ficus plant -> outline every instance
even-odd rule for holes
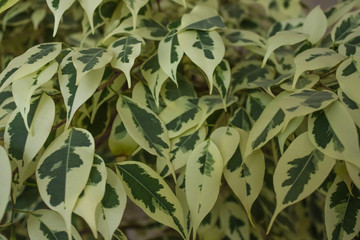
[[[360,13],[358,0],[340,1],[329,7],[309,6],[299,0],[77,0],[0,0],[0,143],[0,239],[106,239],[187,239],[191,240],[304,239],[355,239],[360,231]]]

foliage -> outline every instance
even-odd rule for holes
[[[0,70],[0,239],[128,239],[224,239],[352,239],[358,236],[360,229],[360,147],[359,143],[360,109],[360,5],[358,0],[340,1],[324,11],[318,6],[311,8],[299,0],[220,0],[78,0],[0,0]]]

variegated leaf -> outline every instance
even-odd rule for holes
[[[299,116],[301,117],[296,117],[290,120],[287,125],[277,136],[278,143],[279,145],[279,149],[282,155],[284,152],[284,150],[285,144],[290,135],[300,126],[303,121],[305,117],[306,116]]]
[[[124,0],[125,3],[130,12],[131,12],[133,20],[133,27],[136,28],[137,24],[137,19],[139,10],[149,2],[149,0]]]
[[[10,196],[11,191],[12,175],[12,171],[10,163],[10,160],[6,152],[3,147],[0,147],[0,168],[2,173],[0,176],[0,182],[2,187],[0,189],[0,219],[2,219],[8,204]]]
[[[240,136],[237,130],[234,128],[227,126],[228,127],[223,126],[225,127],[220,127],[216,129],[212,132],[210,136],[210,140],[217,146],[222,156],[224,165],[224,167],[234,154],[239,145],[240,141]]]
[[[105,187],[107,175],[106,169],[104,161],[100,156],[95,154],[92,167],[87,182],[83,191],[80,195],[74,208],[73,212],[82,217],[86,221],[90,228],[95,238],[97,238],[96,210],[97,205],[100,203],[103,198],[105,191]]]
[[[219,28],[224,28],[226,27],[221,16],[219,15],[215,9],[202,5],[196,5],[192,10],[191,12],[182,16],[180,29],[183,30],[199,30],[208,31],[213,30]]]
[[[305,40],[310,36],[306,34],[293,31],[279,31],[268,39],[267,48],[262,64],[262,67],[265,66],[266,62],[270,56],[273,52],[273,51],[282,46],[295,44]]]
[[[263,92],[254,92],[256,93],[249,94],[249,95],[246,102],[246,109],[249,114],[250,119],[254,122],[256,122],[265,108],[266,105],[270,103],[273,99],[270,95]]]
[[[115,240],[128,240],[128,239],[124,233],[118,228],[115,232],[112,239]]]
[[[173,82],[177,84],[177,68],[183,56],[184,52],[180,46],[177,34],[177,29],[174,28],[161,40],[158,47],[158,51],[159,63],[163,71],[170,77]]]
[[[184,219],[184,230],[186,234],[186,238],[184,239],[188,239],[190,238],[191,228],[192,226],[190,214],[190,210],[187,202],[185,189],[185,170],[181,172],[176,182],[175,190],[176,196],[180,203],[182,207]]]
[[[110,150],[115,156],[119,155],[130,156],[138,147],[138,145],[131,137],[127,132],[125,127],[119,115],[117,116],[116,116],[112,126],[108,142]]]
[[[346,56],[352,56],[359,55],[360,53],[360,35],[359,31],[357,31],[353,33],[348,35],[339,46],[338,48],[338,52],[343,55]]]
[[[360,104],[359,104],[355,102],[351,99],[339,88],[338,91],[338,95],[339,99],[343,104],[350,114],[355,124],[359,127],[360,127]]]
[[[201,222],[214,206],[219,193],[223,168],[223,160],[220,152],[215,144],[211,140],[207,140],[196,147],[190,156],[186,168],[186,176],[185,180],[186,188],[186,196],[191,215],[193,230],[193,239],[195,240],[197,230]]]
[[[335,66],[342,61],[344,57],[331,49],[325,48],[312,48],[307,50],[306,50],[296,56],[294,60],[296,67],[296,69],[293,81],[293,88],[294,88],[300,76],[304,71],[321,69],[324,68],[330,68]]]
[[[84,0],[79,0],[80,5],[81,5],[85,12],[87,16],[92,32],[93,34],[94,32],[94,22],[93,18],[95,9],[101,4],[102,0],[90,0],[92,1]]]
[[[68,235],[67,231],[67,227],[64,221],[61,216],[57,213],[53,211],[46,209],[40,209],[31,213],[27,221],[27,228],[29,235],[30,239],[35,240],[63,239],[68,239],[70,238],[74,240],[80,240],[82,239],[80,235],[74,227],[70,225],[71,229],[71,235]]]
[[[74,52],[71,52],[64,58],[60,65],[59,70],[59,83],[62,95],[64,99],[65,104],[67,111],[67,116],[66,129],[70,124],[72,119],[75,113],[83,103],[91,97],[96,90],[100,83],[104,72],[104,67],[97,70],[91,71],[85,75],[79,85],[76,85],[76,81],[78,72],[74,66],[72,61]]]
[[[350,183],[353,183],[359,190],[360,186],[360,168],[348,162],[346,162],[346,172],[347,172],[349,176],[351,181]],[[348,186],[349,189],[349,184],[347,184]]]
[[[120,175],[120,178],[124,185],[127,196],[149,216],[158,222],[170,227],[176,230],[185,238],[184,221],[182,207],[175,195],[165,181],[153,170],[148,166],[139,162],[127,161],[122,163],[116,164],[116,167]]]
[[[250,239],[250,226],[245,212],[241,206],[237,203],[228,201],[224,203],[221,207],[220,214],[220,219],[222,228],[225,232],[227,237],[231,240],[245,240]]]
[[[133,32],[134,27],[133,26],[133,18],[131,17],[127,17],[129,18],[124,19],[118,26],[109,33],[106,36],[106,37],[101,41],[104,42],[109,39],[113,36],[117,34],[132,34]]]
[[[315,44],[323,37],[326,32],[327,28],[327,19],[323,11],[321,10],[320,5],[318,5],[310,11],[305,19],[303,27],[302,32],[308,35],[309,36],[308,41],[313,44]]]
[[[255,32],[246,30],[230,29],[225,29],[224,32],[223,36],[224,42],[226,45],[238,47],[254,46],[265,47],[266,45],[266,40]]]
[[[252,129],[250,131],[246,149],[245,152],[245,156],[247,156],[253,151],[260,148],[266,144],[270,140],[280,132],[285,125],[286,121],[286,116],[284,111],[280,107],[279,100],[283,97],[287,95],[285,92],[280,94],[267,105],[263,111],[260,116],[254,124]]]
[[[1,13],[8,9],[18,2],[20,0],[2,0],[0,3],[0,13]]]
[[[255,80],[248,84],[251,85],[249,86],[254,85],[263,88],[270,96],[274,97],[276,96],[272,93],[271,88],[272,86],[277,85],[287,80],[293,76],[294,75],[289,73],[287,74],[283,74],[279,75],[276,79],[272,80],[260,78]]]
[[[48,6],[52,12],[54,16],[54,26],[53,37],[56,35],[61,18],[65,11],[71,7],[71,5],[76,1],[74,0],[46,0]]]
[[[347,59],[340,64],[336,71],[336,77],[341,88],[346,95],[351,99],[357,103],[360,103],[360,97],[358,93],[359,93],[360,87],[360,56],[353,56],[348,59]]]
[[[359,157],[360,151],[359,144],[359,140],[356,128],[351,116],[343,105],[338,100],[323,110],[318,111],[312,114],[308,119],[308,127],[310,140],[318,150],[335,159],[344,160],[354,164],[358,167],[360,167]]]
[[[8,240],[4,235],[0,234],[0,240]]]
[[[76,70],[76,85],[77,87],[84,78],[86,74],[94,71],[95,70],[99,70],[104,69],[105,65],[109,63],[112,59],[113,57],[110,51],[106,49],[102,48],[88,48],[84,49],[76,49],[72,52],[71,57],[72,55],[72,61],[73,65]]]
[[[150,89],[149,89],[148,85],[144,83],[141,81],[140,81],[136,83],[132,91],[132,99],[138,103],[143,105],[150,109],[155,113],[158,114],[162,111],[164,107],[162,104],[158,106],[156,105],[155,100]],[[162,99],[160,97],[160,104]]]
[[[166,35],[168,32],[167,28],[164,26],[159,22],[154,19],[144,16],[146,17],[142,16],[138,18],[137,28],[135,32],[138,35],[145,39],[153,40],[158,41],[162,40]]]
[[[126,194],[124,186],[117,175],[110,169],[106,167],[106,184],[104,188],[105,192],[103,197],[101,201],[96,208],[96,220],[97,228],[105,240],[111,240],[114,233],[121,222],[126,205],[127,201]]]
[[[251,213],[251,209],[255,201],[259,195],[263,185],[265,170],[265,159],[263,154],[260,149],[253,151],[249,156],[245,157],[244,155],[248,138],[248,134],[243,130],[239,130],[240,138],[240,142],[237,147],[235,152],[228,162],[224,168],[224,176],[227,182],[232,190],[239,199],[244,207],[249,218],[252,224],[253,224]]]
[[[141,67],[141,72],[143,76],[147,82],[154,99],[157,107],[158,105],[159,107],[159,97],[162,86],[164,83],[168,78],[167,74],[162,70],[159,63],[158,54],[156,53],[153,55],[144,62]]]
[[[325,11],[325,14],[327,18],[328,24],[328,26],[332,26],[335,23],[343,16],[351,10],[357,3],[358,5],[358,1],[357,0],[355,1],[350,1],[340,2],[336,4],[333,5]]]
[[[141,37],[134,35],[126,36],[118,39],[111,44],[108,49],[115,55],[111,62],[112,67],[119,69],[125,74],[129,89],[131,86],[131,81],[130,72],[136,58],[140,55],[141,49],[141,44],[145,43]]]
[[[83,129],[77,128],[70,128],[64,132],[59,136],[50,144],[41,157],[37,166],[36,173],[36,177],[40,195],[49,208],[59,213],[64,218],[66,225],[66,229],[69,235],[71,234],[71,214],[78,198],[85,186],[89,176],[94,156],[94,150],[95,146],[93,138],[89,132]]]
[[[198,105],[199,100],[196,98],[189,97],[183,96],[185,97],[181,97],[174,101],[169,103],[165,109],[159,114],[160,119],[165,123],[168,133],[169,138],[173,138],[178,136],[190,129],[199,124],[202,118],[202,112]]]
[[[328,239],[337,240],[350,240],[355,238],[358,234],[360,230],[360,191],[353,185],[350,193],[348,187],[344,181],[342,181],[341,177],[337,177],[333,183],[327,194],[325,204],[325,220],[326,232]]]
[[[170,145],[170,141],[168,136],[168,132],[166,127],[162,120],[152,111],[148,108],[123,95],[120,95],[116,106],[117,110],[126,129],[129,135],[143,148],[151,154],[155,155],[169,159]]]
[[[37,45],[29,49],[23,54],[13,59],[4,70],[0,73],[0,92],[14,81],[36,71],[44,66],[48,63],[55,59],[61,51],[61,43],[54,42],[52,43],[45,43]]]
[[[208,78],[209,84],[210,93],[212,92],[213,84],[213,74],[215,69],[222,60],[225,53],[225,49],[224,44],[220,35],[215,31],[188,30],[178,33],[178,39],[181,47],[189,58],[198,66],[202,69]]]
[[[226,100],[231,78],[231,73],[230,66],[227,60],[223,59],[220,64],[215,68],[214,73],[213,80],[214,78],[214,85],[218,91],[219,92],[224,104],[224,108],[226,108]]]
[[[30,110],[30,106],[31,98],[37,88],[46,83],[50,80],[57,71],[59,63],[53,61],[43,68],[38,71],[34,73],[17,80],[12,85],[12,91],[15,103],[24,120],[27,131],[30,132],[30,127],[27,119],[28,114]]]
[[[16,109],[16,105],[13,98],[12,93],[12,91],[10,87],[6,87],[1,93],[0,91],[0,128],[4,128],[7,124],[9,119],[12,114],[12,112]]]
[[[304,19],[302,18],[289,18],[291,19],[287,19],[280,21],[279,21],[272,25],[268,32],[268,37],[270,37],[274,35],[278,32],[281,31],[285,31],[290,30],[299,32],[300,30],[301,32],[302,25],[303,27]]]
[[[161,95],[163,100],[167,104],[183,96],[196,97],[196,93],[194,89],[193,85],[190,81],[180,74],[177,74],[177,85],[172,81],[166,81],[161,91]]]
[[[315,191],[323,182],[329,174],[335,164],[335,160],[325,155],[315,148],[309,139],[307,131],[296,138],[281,157],[276,167],[274,174],[274,188],[276,196],[277,205],[268,228],[268,232],[269,232],[274,221],[278,214],[285,208],[307,197]]]
[[[313,74],[308,74],[306,75],[300,76],[297,82],[296,83],[294,88],[292,88],[292,81],[287,81],[281,84],[280,87],[287,91],[301,90],[306,89],[310,89],[316,84],[317,84],[320,78],[319,75]]]
[[[333,28],[331,32],[331,37],[333,41],[333,42],[338,43],[345,39],[347,36],[354,32],[359,30],[360,20],[360,10],[356,10],[358,11],[348,13],[342,16],[342,17]]]
[[[19,173],[19,190],[21,187],[23,182],[34,173],[36,164],[33,160],[43,146],[51,131],[55,115],[55,105],[53,100],[45,94],[43,95],[32,99],[29,109],[29,113],[26,117],[29,124],[30,129],[29,133],[28,131],[21,113],[17,110],[13,112],[6,127],[4,135],[4,145],[10,157],[16,161]]]
[[[268,66],[261,68],[261,62],[256,60],[245,61],[241,62],[233,67],[232,72],[231,92],[233,93],[239,90],[243,89],[252,88],[256,88],[256,85],[251,85],[252,82],[259,81],[267,81],[275,79],[275,72],[273,68]]]
[[[252,123],[251,123],[249,115],[245,109],[241,107],[242,108],[238,108],[233,115],[233,116],[230,120],[231,125],[232,125],[243,130],[247,132],[249,132],[252,127]]]

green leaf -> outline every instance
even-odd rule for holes
[[[127,196],[149,216],[158,222],[174,229],[180,233],[185,239],[184,224],[184,219],[181,204],[164,180],[153,170],[148,166],[139,162],[127,161],[122,163],[116,164],[116,167],[120,175],[120,178],[124,185]]]
[[[130,12],[131,12],[133,20],[133,27],[136,28],[137,22],[137,18],[139,10],[149,2],[149,0],[124,0],[125,3]]]
[[[308,118],[308,127],[310,140],[318,150],[335,159],[344,160],[354,164],[358,167],[360,167],[358,157],[360,152],[358,136],[356,127],[350,115],[344,106],[340,102],[336,101],[325,109],[314,113]]]
[[[40,69],[48,63],[55,59],[61,51],[61,43],[54,42],[52,43],[45,43],[37,45],[29,49],[23,54],[17,57],[15,57],[1,73],[0,76],[0,93],[6,87],[16,80],[24,77],[29,74],[34,72]]]
[[[38,88],[48,82],[53,76],[57,71],[59,63],[53,61],[43,68],[36,72],[19,79],[12,84],[12,91],[16,105],[25,121],[25,125],[29,133],[30,131],[30,127],[27,118],[30,108],[31,97]]]
[[[354,12],[348,13],[342,16],[342,17],[333,28],[331,32],[331,37],[333,41],[333,42],[338,43],[345,39],[347,36],[356,31],[358,31],[360,24],[360,12],[359,10]]]
[[[262,37],[256,33],[251,31],[246,30],[230,29],[224,29],[224,34],[222,35],[224,40],[225,45],[233,46],[238,47],[257,46],[260,47],[265,48],[265,46],[266,40]]]
[[[125,189],[122,183],[119,178],[112,169],[106,168],[106,184],[104,187],[105,192],[103,197],[101,201],[96,208],[96,220],[97,228],[105,240],[111,240],[114,233],[121,222],[126,205],[127,201]]]
[[[336,77],[341,88],[346,95],[351,99],[357,103],[360,103],[359,91],[360,87],[359,81],[360,75],[360,56],[353,56],[348,59],[347,59],[340,64],[336,71]]]
[[[178,136],[190,129],[200,124],[202,117],[202,112],[198,105],[199,100],[196,98],[188,97],[184,96],[179,98],[174,101],[169,103],[165,109],[161,112],[159,116],[161,120],[165,123],[168,133],[169,138],[173,138]]]
[[[238,204],[237,203],[228,201],[224,203],[221,207],[220,212],[220,218],[222,229],[224,229],[226,236],[230,239],[234,239],[243,240],[250,239],[250,229],[249,222],[247,218],[246,214],[242,207]]]
[[[223,165],[223,160],[220,152],[215,144],[211,140],[207,140],[196,147],[190,156],[186,168],[186,176],[185,181],[186,189],[186,196],[191,215],[193,230],[193,239],[195,240],[197,230],[201,222],[213,207],[219,194]]]
[[[145,43],[141,37],[134,35],[132,36],[126,36],[118,39],[111,44],[108,49],[113,52],[115,56],[111,62],[112,67],[119,69],[125,74],[129,89],[131,86],[131,81],[130,72],[136,58],[140,55],[141,49],[141,44]]]
[[[1,1],[0,2],[0,13],[1,13],[8,9],[18,2],[20,0],[3,0]]]
[[[100,203],[103,198],[105,191],[105,187],[107,175],[106,169],[104,161],[100,156],[95,154],[94,160],[91,169],[87,182],[83,191],[80,195],[74,208],[73,212],[82,217],[86,221],[90,228],[95,238],[97,238],[97,229],[96,218],[95,214],[97,205]]]
[[[84,0],[79,0],[80,5],[81,5],[84,10],[86,14],[92,30],[93,35],[94,33],[94,21],[93,21],[95,9],[101,4],[102,0],[94,0],[90,1]]]
[[[117,110],[126,129],[128,133],[140,146],[150,153],[164,158],[169,159],[170,145],[170,141],[168,136],[168,132],[165,125],[161,119],[152,111],[148,108],[121,94],[116,105]]]
[[[328,239],[335,240],[341,240],[339,239],[349,240],[354,239],[358,234],[360,230],[360,218],[359,214],[360,210],[360,193],[358,189],[354,186],[351,187],[351,191],[350,193],[348,187],[344,181],[342,181],[341,177],[337,177],[333,183],[327,194],[325,204],[325,220],[326,232]]]
[[[31,213],[27,221],[27,227],[30,239],[43,240],[52,240],[65,239],[69,239],[67,232],[67,228],[64,221],[61,216],[57,213],[53,211],[46,209],[40,209]],[[76,229],[72,225],[71,227],[72,236],[70,235],[71,239],[76,240],[80,240],[82,239],[80,235]]]
[[[172,81],[166,81],[161,91],[161,95],[165,103],[167,104],[183,96],[196,97],[196,92],[195,92],[193,84],[186,78],[180,74],[177,74],[177,85]]]
[[[34,173],[36,164],[33,160],[43,146],[51,131],[55,115],[55,105],[53,100],[45,94],[43,95],[32,99],[30,103],[29,112],[26,116],[27,122],[29,123],[30,131],[28,131],[21,113],[18,110],[14,111],[7,124],[4,135],[4,145],[10,157],[16,161],[19,173],[19,190],[21,187],[23,182]]]
[[[198,66],[203,70],[207,77],[209,84],[210,93],[212,92],[213,84],[213,74],[215,69],[222,60],[224,56],[225,52],[225,47],[220,35],[215,31],[188,30],[178,33],[178,39],[181,47],[184,51],[187,56]]]
[[[296,56],[294,60],[296,67],[293,83],[293,88],[294,88],[300,76],[304,71],[315,70],[325,68],[331,68],[335,66],[343,60],[345,57],[335,52],[334,50],[326,48],[312,48],[307,50],[306,50]]]
[[[162,86],[167,79],[168,77],[166,73],[161,69],[159,62],[158,54],[156,53],[153,55],[144,62],[141,67],[141,72],[143,76],[147,82],[156,104],[156,106],[159,106],[159,97],[161,89]]]
[[[65,104],[67,112],[66,119],[67,117],[66,128],[70,125],[71,121],[75,113],[85,101],[89,99],[93,94],[96,90],[100,83],[104,72],[104,68],[88,72],[83,78],[79,85],[76,85],[77,76],[78,72],[74,66],[74,64],[72,61],[74,52],[70,52],[63,60],[60,65],[59,70],[59,83],[61,92],[64,99]]]
[[[108,142],[109,147],[111,151],[115,156],[119,155],[130,156],[138,147],[138,145],[127,132],[125,127],[119,115],[117,115],[114,120],[111,130]]]
[[[71,5],[76,1],[74,0],[46,0],[48,6],[52,12],[54,16],[54,25],[53,38],[56,35],[61,18],[65,11],[71,7]]]
[[[315,44],[323,37],[326,32],[327,28],[327,19],[323,11],[321,9],[319,4],[318,6],[317,6],[311,10],[305,19],[303,27],[302,32],[308,35],[309,36],[308,41],[310,41],[310,43]]]
[[[163,71],[170,77],[173,82],[177,84],[177,68],[183,56],[184,52],[181,48],[179,42],[177,34],[177,29],[172,29],[160,42],[158,47],[158,51],[159,63]]]
[[[230,66],[228,61],[224,59],[221,62],[215,69],[213,78],[214,80],[214,85],[218,91],[219,92],[224,104],[224,109],[226,106],[226,100],[231,78],[231,71]]]
[[[36,178],[41,198],[47,205],[51,209],[59,213],[65,220],[67,232],[70,236],[71,230],[71,214],[78,198],[86,184],[90,173],[92,164],[94,157],[94,150],[95,146],[93,138],[89,132],[83,129],[77,128],[70,128],[64,132],[53,141],[44,152],[39,161],[36,171]]]
[[[80,82],[81,81],[82,81],[86,74],[94,71],[95,70],[100,70],[104,68],[106,64],[110,62],[111,61],[113,57],[111,53],[111,52],[106,49],[102,48],[87,48],[83,49],[76,49],[72,52],[71,57],[72,55],[72,61],[73,65],[76,70],[76,86],[78,86]]]
[[[0,167],[1,171],[0,180],[2,186],[0,189],[0,219],[2,219],[8,204],[11,192],[12,172],[12,171],[9,158],[4,148],[0,146]]]
[[[251,123],[249,115],[245,109],[241,107],[242,108],[238,108],[233,115],[233,116],[230,120],[231,125],[246,131],[247,132],[249,132],[252,127],[252,123]]]
[[[265,170],[265,159],[263,154],[260,149],[256,150],[246,157],[244,155],[248,138],[248,134],[244,130],[239,130],[240,138],[240,143],[237,147],[237,149],[224,168],[224,176],[231,189],[234,193],[239,199],[244,207],[249,218],[252,224],[253,224],[251,213],[251,209],[255,201],[259,195],[263,185]]]
[[[205,6],[201,5],[196,5],[192,10],[191,12],[182,16],[180,29],[183,30],[197,30],[210,31],[219,28],[224,28],[226,27],[221,16],[218,14],[216,10],[210,7]]]
[[[315,148],[309,139],[307,131],[299,136],[293,141],[285,152],[280,158],[274,173],[274,188],[276,195],[276,199],[277,205],[268,228],[268,232],[269,232],[274,221],[278,214],[285,208],[307,197],[315,191],[323,182],[329,174],[335,164],[335,160],[325,155]]]

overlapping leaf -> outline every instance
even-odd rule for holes
[[[137,19],[139,10],[149,2],[149,0],[124,0],[125,3],[127,7],[130,11],[132,15],[133,19],[133,25],[135,29],[137,24]]]
[[[338,52],[343,55],[346,56],[354,56],[359,54],[360,52],[360,33],[357,31],[353,33],[348,35],[339,46],[338,48]]]
[[[94,0],[90,1],[84,0],[79,0],[80,5],[81,5],[84,10],[86,14],[92,30],[92,33],[94,33],[94,23],[93,18],[95,9],[101,4],[102,0]]]
[[[3,128],[7,125],[7,124],[12,112],[16,109],[16,105],[13,98],[12,93],[10,86],[6,88],[1,92],[0,93],[0,127]]]
[[[61,18],[64,13],[75,1],[76,0],[46,0],[48,6],[52,12],[54,16],[54,27],[53,36],[55,36],[57,32]]]
[[[192,84],[190,81],[180,74],[178,74],[177,79],[177,85],[172,81],[166,81],[161,91],[161,94],[162,98],[166,104],[179,98],[183,96],[196,97],[196,93]]]
[[[9,157],[3,147],[0,147],[0,170],[1,168],[0,183],[2,184],[0,190],[0,219],[2,219],[9,201],[11,191],[12,173]]]
[[[208,31],[213,30],[217,28],[225,28],[225,25],[221,16],[213,8],[201,5],[196,5],[192,10],[191,12],[182,16],[180,29],[183,30],[201,30],[205,31],[206,30]]]
[[[231,77],[231,73],[230,66],[228,61],[224,59],[225,60],[222,60],[220,64],[215,68],[214,73],[213,80],[214,78],[214,85],[218,91],[219,92],[224,104],[224,107],[226,107],[226,103],[227,95],[230,84]]]
[[[159,222],[176,230],[185,238],[184,223],[183,211],[180,203],[165,181],[153,170],[148,166],[139,162],[127,161],[116,165],[116,166],[128,197],[146,213],[150,217]]]
[[[230,29],[225,29],[223,35],[224,43],[227,45],[239,47],[254,46],[265,47],[266,42],[265,39],[256,33],[251,31],[246,30]]]
[[[272,97],[267,94],[263,92],[254,92],[256,93],[249,94],[249,95],[246,102],[246,109],[249,114],[250,119],[254,121],[254,122],[257,121],[264,109],[266,105],[272,101],[273,99]]]
[[[66,230],[70,236],[71,230],[71,214],[78,198],[85,186],[89,176],[94,156],[94,150],[95,146],[93,138],[89,132],[83,129],[77,128],[70,128],[64,132],[59,136],[50,144],[41,157],[37,166],[36,173],[36,177],[40,195],[49,208],[59,213],[64,218],[66,225]]]
[[[18,2],[20,0],[2,0],[0,6],[0,13],[1,13],[8,9]]]
[[[360,127],[360,104],[359,104],[355,102],[351,99],[339,88],[338,91],[339,100],[341,101],[350,114],[355,124],[359,127]]]
[[[167,35],[168,31],[166,27],[162,25],[162,23],[155,20],[146,16],[144,18],[143,16],[138,18],[137,28],[135,32],[140,36],[145,39],[160,41],[162,39]]]
[[[337,43],[342,41],[343,40],[349,35],[354,32],[359,30],[360,22],[360,12],[359,10],[357,11],[348,13],[342,16],[342,17],[338,22],[333,28],[331,32],[331,36],[333,41]]]
[[[230,120],[231,125],[232,125],[243,130],[247,132],[249,132],[252,127],[252,122],[251,124],[250,118],[247,112],[244,108],[238,108],[233,115],[233,116]]]
[[[308,41],[309,41],[313,44],[316,44],[324,35],[327,29],[327,19],[324,13],[321,9],[319,5],[318,6],[312,9],[309,13],[305,19],[303,27],[302,32],[308,35],[309,36]]]
[[[228,127],[223,126],[225,127],[220,127],[214,130],[211,135],[210,138],[213,143],[217,146],[222,156],[224,165],[228,164],[227,163],[231,158],[234,154],[239,145],[240,141],[240,136],[237,130],[234,128],[227,126]]]
[[[360,76],[360,56],[354,56],[347,59],[340,64],[336,71],[336,76],[339,84],[344,93],[351,99],[357,103],[360,103],[360,95],[359,97],[360,84],[359,80]]]

